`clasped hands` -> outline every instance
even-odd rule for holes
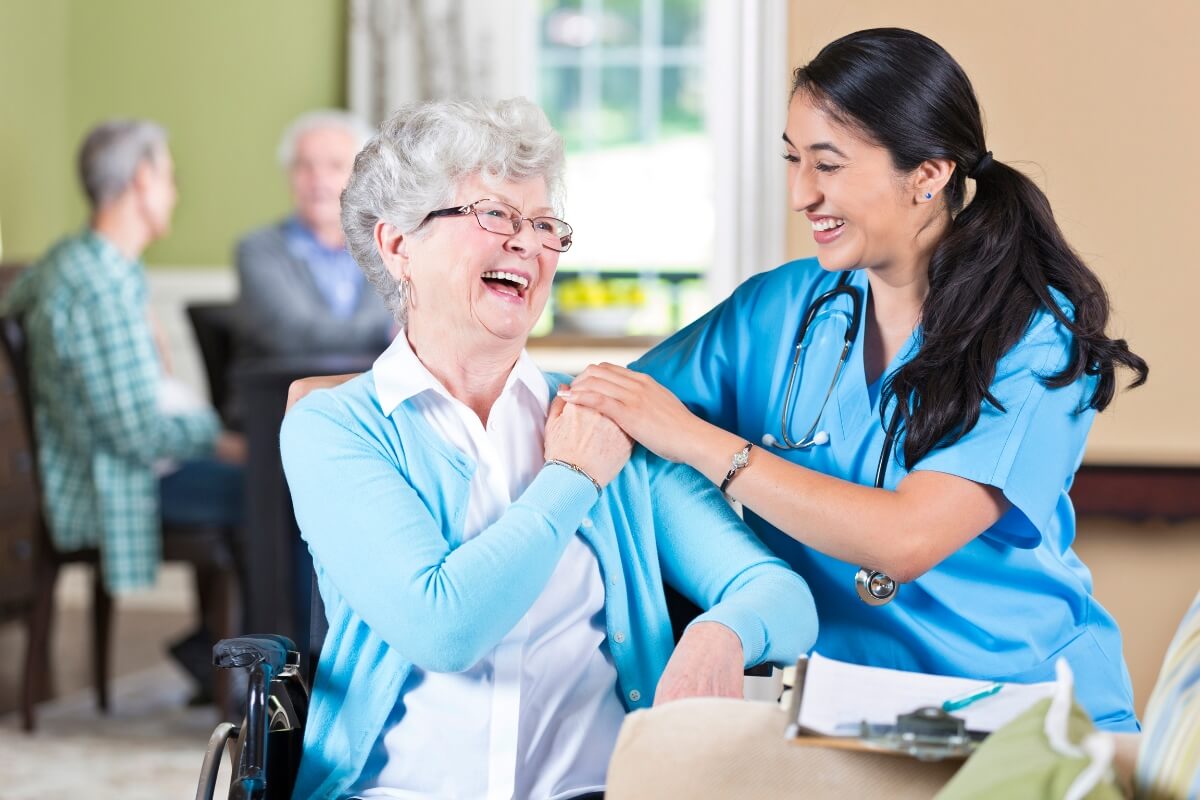
[[[546,457],[566,460],[588,470],[588,465],[597,465],[604,473],[592,476],[603,485],[614,477],[630,456],[633,439],[665,458],[677,462],[686,460],[679,445],[686,441],[696,418],[671,393],[648,376],[611,364],[590,365],[568,386],[561,386],[550,412],[546,432]],[[743,697],[744,656],[740,639],[730,628],[715,622],[698,622],[688,627],[675,649],[657,686],[655,705],[689,697]],[[577,461],[559,453],[566,448],[572,450]],[[580,449],[580,436],[588,436],[591,440]]]
[[[700,421],[672,393],[649,376],[608,362],[589,366],[574,379],[569,387],[558,393],[570,406],[580,406],[599,412],[613,421],[630,437],[661,457],[673,462],[687,462],[687,446],[695,440],[694,433]]]

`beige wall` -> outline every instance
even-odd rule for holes
[[[1092,572],[1096,599],[1116,618],[1122,633],[1124,654],[1133,685],[1136,711],[1142,717],[1167,648],[1184,614],[1197,594],[1198,586],[1192,565],[1200,564],[1200,520],[1171,524],[1156,520],[1135,524],[1099,517],[1083,517],[1079,521],[1075,550]]]
[[[1200,250],[1195,241],[1200,219],[1196,188],[1200,181],[1200,2],[1157,0],[1141,3],[1015,0],[979,4],[945,0],[862,0],[836,4],[791,0],[790,53],[793,66],[808,61],[830,40],[863,27],[898,26],[916,29],[943,44],[971,76],[984,112],[989,147],[1000,161],[1018,162],[1046,191],[1069,240],[1103,279],[1114,302],[1113,332],[1125,336],[1152,367],[1147,386],[1122,396],[1097,420],[1086,455],[1089,462],[1200,464],[1200,417],[1196,322],[1200,317]],[[791,258],[814,254],[810,232],[790,218],[787,249]]]

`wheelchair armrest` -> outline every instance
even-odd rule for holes
[[[277,673],[288,663],[298,664],[299,655],[294,643],[285,636],[273,634],[259,634],[220,640],[213,648],[213,664],[220,668],[246,668],[261,663],[267,667],[268,674],[273,675]]]

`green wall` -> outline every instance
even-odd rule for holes
[[[0,214],[6,262],[36,257],[55,237],[82,224],[87,212],[74,176],[73,153],[83,133],[98,121],[111,116],[149,116],[168,127],[181,195],[171,234],[148,250],[145,261],[153,265],[228,265],[233,241],[247,230],[283,215],[289,207],[284,179],[274,159],[282,127],[304,110],[344,106],[345,0],[0,0]]]
[[[68,7],[65,0],[0,0],[0,228],[3,234],[4,261],[25,260],[42,249],[65,225],[64,208],[73,215],[71,148],[67,131],[67,47]]]

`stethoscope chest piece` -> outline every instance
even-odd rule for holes
[[[863,601],[872,606],[880,606],[888,603],[894,598],[898,590],[898,584],[889,576],[882,572],[864,567],[859,569],[855,576],[855,585],[858,596]]]

